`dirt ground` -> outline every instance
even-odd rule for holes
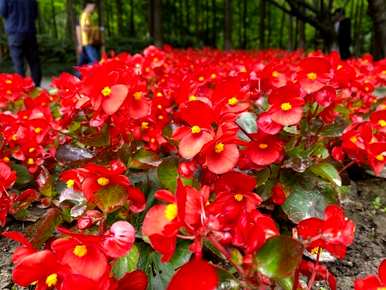
[[[353,289],[353,282],[356,277],[361,277],[370,274],[376,273],[381,259],[386,257],[386,179],[372,178],[353,182],[353,190],[343,202],[347,216],[355,221],[356,225],[356,237],[353,245],[349,248],[345,260],[329,263],[328,268],[337,276],[338,290],[346,290]],[[12,287],[11,274],[10,256],[17,244],[0,237],[0,290],[13,290],[21,288]],[[23,230],[25,225],[22,223],[11,223],[5,230]],[[376,201],[376,197],[381,197]],[[316,287],[315,289],[324,289]]]

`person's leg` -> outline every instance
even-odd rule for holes
[[[100,58],[100,56],[98,48],[92,45],[88,45],[84,47],[84,49],[88,58],[89,62],[89,63],[93,64],[98,62]]]
[[[42,75],[39,57],[38,46],[36,35],[31,33],[32,34],[28,34],[28,36],[24,44],[24,52],[31,71],[31,75],[34,82],[36,86],[40,86]]]
[[[24,77],[25,75],[25,66],[23,50],[23,40],[24,36],[21,34],[9,34],[8,37],[8,41],[10,52],[11,58],[16,72]]]

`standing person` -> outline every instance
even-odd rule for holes
[[[38,45],[36,37],[36,29],[35,24],[38,14],[38,5],[36,0],[0,0],[0,14],[5,20],[5,30],[8,36],[8,42],[10,50],[10,54],[17,73],[25,77],[25,58],[27,61],[31,72],[32,78],[36,86],[40,86],[42,76],[40,63],[38,53]]]
[[[87,2],[83,11],[80,16],[79,27],[77,27],[78,48],[78,52],[80,55],[78,65],[94,63],[98,62],[100,58],[100,51],[102,43],[101,38],[101,29],[97,26],[96,22],[96,17],[95,13],[96,5],[91,2]]]
[[[335,22],[335,31],[337,35],[337,42],[339,50],[340,55],[343,60],[350,58],[351,56],[350,48],[352,39],[351,38],[351,22],[350,18],[346,17],[345,14],[345,10],[342,8],[337,8],[334,14]]]

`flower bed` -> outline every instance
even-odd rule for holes
[[[335,54],[325,55],[315,52],[307,56],[300,53],[271,50],[262,52],[222,52],[215,50],[175,50],[167,46],[162,50],[151,46],[139,55],[122,54],[102,60],[99,64],[80,68],[82,80],[66,73],[54,79],[49,90],[34,89],[31,80],[0,73],[0,159],[0,224],[5,227],[8,215],[19,220],[34,220],[31,208],[44,208],[43,213],[32,227],[28,238],[19,232],[7,231],[2,235],[21,243],[13,255],[13,281],[22,286],[36,285],[37,289],[100,289],[268,289],[277,285],[284,289],[311,289],[316,281],[326,281],[331,289],[336,289],[336,280],[323,262],[344,258],[354,238],[355,224],[345,216],[340,204],[341,198],[348,194],[349,186],[342,181],[341,173],[355,163],[380,175],[384,167],[386,154],[386,103],[381,90],[386,84],[386,60],[375,62],[368,56],[343,62]],[[386,286],[385,270],[386,262],[382,262],[377,275],[355,281],[355,289],[375,289]]]

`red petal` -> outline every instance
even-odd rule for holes
[[[166,219],[165,214],[166,205],[155,205],[147,211],[145,218],[142,225],[142,232],[144,236],[149,236],[155,234],[161,234],[163,231],[165,226],[170,223],[170,221]]]
[[[301,107],[296,107],[288,111],[276,110],[272,113],[272,120],[277,123],[284,126],[294,125],[298,123],[301,119],[303,114],[303,108]]]
[[[197,259],[192,261],[191,261],[181,267],[172,278],[168,286],[167,290],[216,290],[218,282],[218,277],[215,268],[207,262],[202,260]]]
[[[148,279],[146,275],[143,271],[138,270],[126,274],[123,278],[119,280],[117,290],[129,290],[127,289],[134,290],[146,290],[147,288],[148,283]]]
[[[12,276],[13,281],[18,284],[25,287],[29,286],[33,282],[40,280],[53,273],[57,270],[58,265],[56,261],[56,257],[48,250],[44,250],[27,256],[20,261],[16,266],[13,271]]]
[[[272,118],[271,114],[265,112],[260,114],[257,122],[258,128],[262,130],[265,133],[273,135],[279,133],[283,126],[273,121]]]
[[[379,275],[380,279],[385,287],[386,283],[386,259],[384,259],[381,263],[379,267]]]
[[[111,87],[111,91],[110,95],[106,97],[103,101],[102,106],[103,109],[106,114],[111,115],[118,111],[121,106],[125,100],[128,94],[128,87],[125,85],[115,85]]]
[[[189,134],[183,138],[179,144],[179,152],[182,157],[186,159],[191,159],[197,155],[205,144],[212,140],[212,137],[210,133],[203,131],[203,132],[196,134]]]
[[[118,221],[113,224],[108,232],[105,233],[104,238],[101,244],[105,253],[109,256],[115,258],[121,257],[125,255],[132,247],[135,240],[135,230],[133,226],[129,223],[125,221]]]
[[[206,158],[206,164],[211,172],[218,174],[222,174],[232,170],[236,165],[238,161],[239,157],[239,151],[237,145],[231,144],[225,144],[224,149],[221,153],[217,153],[213,150],[210,150]]]

